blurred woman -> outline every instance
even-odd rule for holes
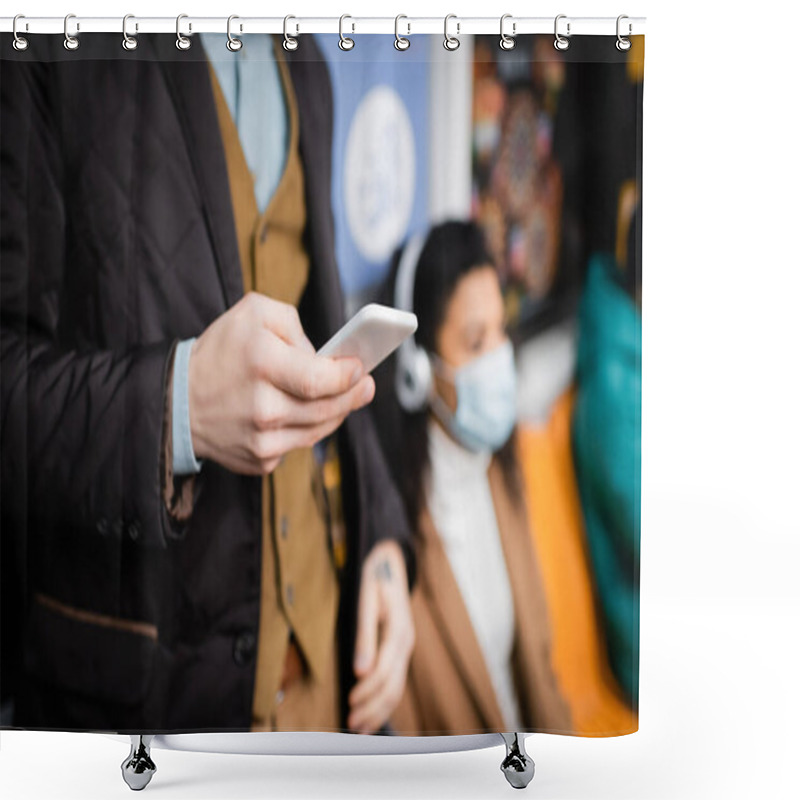
[[[550,664],[550,630],[537,559],[532,544],[515,453],[515,364],[512,346],[505,330],[504,309],[498,275],[475,223],[447,222],[432,229],[426,237],[414,237],[396,255],[381,299],[417,313],[419,327],[414,337],[376,371],[377,393],[371,410],[411,521],[415,523],[418,564],[412,604],[416,636],[406,687],[390,725],[399,734],[423,734],[529,730],[571,731],[571,719]]]

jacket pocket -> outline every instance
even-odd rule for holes
[[[30,673],[51,684],[98,700],[127,705],[140,704],[146,695],[152,680],[158,645],[157,627],[152,624],[102,614],[68,605],[46,594],[38,593],[34,596],[24,643],[24,665]]]

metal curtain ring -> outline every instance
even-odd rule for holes
[[[78,38],[70,35],[68,29],[68,23],[71,18],[76,18],[76,14],[67,14],[64,19],[64,39],[63,46],[68,50],[73,51],[79,48],[80,43]],[[79,31],[79,23],[76,23],[76,31]]]
[[[338,44],[341,50],[346,51],[352,50],[355,44],[353,39],[349,37],[345,37],[343,33],[343,24],[345,19],[353,19],[349,14],[345,14],[340,17],[339,24],[339,33],[340,39]],[[352,22],[352,32],[355,32],[355,24]]]
[[[400,36],[399,31],[399,21],[402,19],[407,19],[406,15],[402,14],[395,17],[395,38],[394,47],[399,51],[407,50],[410,46],[410,39]],[[407,33],[410,34],[410,23],[407,23]]]
[[[450,19],[458,18],[455,14],[449,14],[445,17],[444,24],[444,35],[443,46],[449,51],[456,51],[460,45],[460,40],[455,36],[448,35],[448,24]],[[460,23],[457,21],[456,28],[457,35],[460,30]]]
[[[516,36],[516,23],[512,21],[512,35],[508,36],[504,31],[504,24],[506,19],[512,18],[512,14],[503,14],[500,20],[500,37],[499,44],[500,48],[507,51],[512,50],[515,46],[516,42],[514,37]]]
[[[180,27],[181,19],[188,18],[188,14],[179,14],[176,19],[176,47],[180,50],[188,50],[191,46],[191,39],[185,36],[181,32]],[[191,32],[192,28],[191,23],[189,25],[189,31]]]
[[[554,33],[555,37],[554,44],[555,50],[564,51],[568,49],[570,45],[569,38],[570,34],[570,21],[567,22],[567,36],[565,37],[558,33],[558,24],[560,19],[566,19],[568,15],[560,14],[555,17],[554,28]]]
[[[231,24],[234,19],[239,19],[238,15],[232,15],[228,17],[227,26],[227,35],[228,39],[225,46],[232,52],[237,52],[242,49],[243,44],[241,40],[233,36],[231,32]],[[241,32],[241,25],[240,30]]]
[[[289,20],[293,20],[297,18],[292,15],[288,15],[284,18],[283,35],[284,35],[283,48],[287,51],[295,51],[298,47],[298,39],[289,35],[288,32],[288,24]],[[296,27],[296,32],[299,33],[299,24]]]
[[[617,40],[615,44],[616,48],[620,51],[626,51],[630,49],[631,45],[630,39],[622,36],[620,32],[620,22],[624,19],[629,19],[628,15],[621,15],[617,17],[616,30]],[[632,31],[632,27],[631,23],[628,23],[628,35],[630,35]]]
[[[128,35],[127,30],[127,21],[130,19],[135,19],[134,15],[128,14],[123,17],[122,30],[123,35],[122,46],[123,48],[129,51],[135,50],[138,45],[138,42],[136,38]],[[138,22],[135,25],[135,29],[138,33]]]
[[[18,14],[13,19],[12,29],[13,33],[13,48],[18,51],[23,51],[27,49],[29,45],[28,39],[19,35],[17,31],[17,24],[19,19],[25,19],[25,15]],[[26,22],[26,32],[28,28],[28,24]]]

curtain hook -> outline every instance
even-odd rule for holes
[[[294,20],[297,18],[292,15],[287,15],[284,19],[283,33],[284,35],[283,48],[287,51],[295,51],[298,47],[298,39],[289,35],[288,32],[288,24],[289,20]],[[296,26],[296,33],[299,33],[299,23]]]
[[[558,30],[558,24],[560,19],[566,19],[568,15],[560,14],[555,17],[554,30],[555,37],[554,44],[555,50],[564,51],[568,49],[570,45],[569,36],[571,35],[570,28],[571,26],[569,20],[567,23],[567,33],[566,37],[560,34]]]
[[[455,36],[451,36],[448,32],[448,24],[450,19],[457,19],[456,14],[449,14],[445,17],[444,24],[444,37],[443,46],[450,52],[457,50],[460,45],[460,40]],[[460,22],[456,22],[456,34],[460,33]]]
[[[624,19],[629,19],[628,15],[619,15],[617,19],[616,30],[617,40],[615,44],[616,48],[620,51],[626,51],[630,49],[631,45],[630,39],[622,36],[620,32],[620,22]],[[630,22],[628,24],[628,36],[630,36],[632,32],[632,26]]]
[[[395,17],[395,38],[394,47],[399,51],[406,51],[410,46],[410,39],[400,36],[399,31],[399,23],[400,19],[409,19],[404,13]],[[407,32],[410,36],[410,23],[407,23]]]
[[[16,51],[25,51],[29,45],[28,39],[19,35],[17,31],[17,24],[19,19],[25,19],[25,15],[19,14],[13,18],[12,32],[13,30],[13,46]],[[25,29],[28,30],[28,23],[25,23]]]
[[[232,21],[240,18],[236,15],[232,15],[228,17],[227,26],[227,34],[228,40],[226,44],[227,49],[232,52],[238,52],[243,46],[242,40],[233,36],[231,32],[231,25]],[[241,24],[240,26],[240,33],[241,31]]]
[[[345,19],[353,19],[349,14],[345,14],[340,17],[339,24],[339,33],[340,39],[338,45],[344,51],[352,50],[355,44],[354,40],[349,37],[345,37],[343,33],[343,24]],[[355,33],[355,24],[352,22],[352,32]]]
[[[69,34],[68,27],[69,19],[76,18],[76,14],[67,14],[64,19],[64,39],[63,46],[68,50],[72,51],[77,50],[80,44],[78,38]],[[80,31],[79,23],[76,23],[76,32]]]
[[[224,45],[233,53],[238,53],[244,45],[241,39],[237,39],[231,32],[231,23],[236,19],[240,19],[235,14],[231,14],[228,18],[228,40]],[[242,27],[240,24],[239,31],[241,34]]]
[[[500,48],[507,51],[512,50],[515,46],[516,42],[514,37],[516,36],[516,23],[512,21],[512,35],[508,36],[504,31],[504,24],[506,19],[512,19],[512,14],[503,14],[500,20],[500,37],[499,44]]]
[[[131,51],[136,49],[138,45],[138,42],[135,36],[129,36],[127,32],[127,21],[130,19],[135,19],[134,15],[128,14],[123,17],[122,30],[123,35],[122,46],[125,50]],[[135,29],[138,33],[138,23],[135,23]]]
[[[192,43],[190,39],[182,34],[180,28],[180,24],[182,19],[188,18],[188,14],[179,14],[176,19],[176,47],[180,50],[184,51],[189,49]],[[191,22],[189,28],[190,34],[192,29]]]

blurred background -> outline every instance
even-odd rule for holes
[[[554,631],[556,671],[569,699],[578,732],[599,734],[631,730],[637,724],[638,676],[641,384],[642,125],[644,37],[634,36],[629,51],[620,52],[609,37],[578,37],[565,52],[554,49],[552,35],[519,37],[513,50],[500,50],[496,36],[463,37],[457,52],[443,50],[439,37],[412,37],[410,49],[397,53],[391,36],[360,37],[352,51],[341,52],[337,36],[319,36],[329,65],[334,91],[334,174],[332,192],[338,260],[350,314],[377,297],[395,251],[410,235],[450,218],[477,220],[500,276],[507,319],[517,358],[520,451],[532,532],[542,565]]]
[[[521,413],[530,420],[543,421],[554,400],[572,380],[576,352],[575,319],[590,256],[598,251],[612,254],[618,263],[620,280],[632,299],[641,291],[641,153],[644,37],[633,37],[631,50],[622,54],[604,37],[580,37],[563,53],[554,49],[552,36],[524,36],[512,51],[500,51],[496,37],[462,37],[462,47],[450,54],[436,37],[422,37],[405,52],[394,51],[392,37],[361,37],[356,48],[344,54],[338,47],[338,36],[318,36],[329,63],[335,100],[333,203],[337,238],[337,255],[350,314],[374,297],[388,270],[392,253],[409,235],[448,218],[477,218],[503,279],[509,321],[522,368]]]

